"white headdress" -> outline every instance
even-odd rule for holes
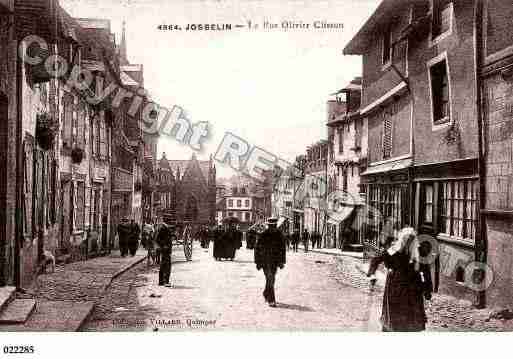
[[[408,254],[410,259],[410,263],[414,263],[417,272],[420,268],[420,262],[419,245],[417,239],[417,234],[413,227],[405,227],[399,231],[396,241],[390,247],[387,252],[391,255],[398,253],[403,253]]]

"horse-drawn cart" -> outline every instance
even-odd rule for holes
[[[178,223],[174,220],[175,216],[171,213],[164,213],[162,217],[166,224],[174,224],[176,227],[176,238],[171,245],[176,246],[176,245],[184,247],[183,248],[184,255],[187,261],[192,261],[193,242],[194,240],[193,236],[195,232],[195,224],[190,221],[183,221]]]
[[[182,223],[182,228],[180,231],[180,226],[177,225],[176,240],[172,245],[179,245],[183,246],[184,255],[187,261],[192,261],[193,239],[193,227],[192,223]]]

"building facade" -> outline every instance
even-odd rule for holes
[[[164,152],[158,163],[156,171],[155,212],[158,215],[169,213],[175,216],[176,221],[180,223],[186,221],[192,222],[197,224],[212,225],[216,223],[216,170],[212,158],[207,161],[201,161],[196,158],[195,154],[192,155],[190,160],[168,160]]]
[[[359,205],[363,200],[365,187],[361,185],[361,173],[366,169],[367,159],[367,118],[360,116],[361,90],[361,78],[356,78],[335,94],[336,99],[328,101],[328,119],[327,124],[328,128],[329,158],[327,176],[328,188],[328,196],[337,197],[338,202],[336,210],[340,215],[329,217],[327,223],[327,246],[332,248],[360,250],[363,243],[362,233],[352,226]]]
[[[483,137],[481,164],[483,180],[483,189],[481,212],[484,225],[481,232],[486,244],[484,254],[488,265],[493,273],[493,281],[486,292],[486,304],[491,307],[511,307],[513,303],[513,290],[511,284],[513,276],[513,166],[513,30],[510,23],[513,13],[513,8],[509,1],[478,1],[476,9],[476,29],[478,73],[477,82],[483,105],[480,114],[482,139]]]
[[[474,31],[474,5],[468,1],[390,1],[381,1],[376,11],[346,47],[343,53],[363,56],[363,93],[360,114],[368,119],[368,167],[364,174],[368,205],[380,213],[368,234],[369,246],[378,246],[378,234],[384,235],[383,228],[387,223],[394,230],[411,224],[422,234],[427,234],[435,238],[443,255],[456,253],[472,262],[480,245],[477,210],[478,206],[478,103],[475,90]],[[435,289],[473,300],[476,294],[460,283],[465,280],[460,274],[466,263],[459,263],[452,270],[442,269],[439,258],[434,266]]]
[[[322,140],[307,148],[305,160],[305,175],[301,192],[300,197],[303,203],[303,214],[304,218],[303,229],[307,229],[310,234],[317,233],[322,236],[322,241],[321,246],[331,248],[332,244],[327,245],[327,222],[328,218],[326,205],[328,192],[327,185],[328,141]]]

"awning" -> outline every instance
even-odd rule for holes
[[[397,170],[405,169],[412,166],[412,158],[407,158],[405,159],[399,160],[380,164],[372,166],[372,165],[368,167],[366,171],[361,174],[363,176],[381,173],[384,173]]]
[[[140,85],[127,74],[124,72],[120,72],[120,78],[124,86],[138,86]]]

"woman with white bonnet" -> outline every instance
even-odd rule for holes
[[[419,254],[419,244],[417,240],[417,235],[414,229],[409,226],[399,231],[397,239],[384,254],[384,264],[388,270],[385,287],[381,319],[384,331],[398,331],[405,332],[425,330],[425,325],[427,321],[424,305],[424,300],[431,300],[432,285],[429,265],[421,263],[421,258]]]

